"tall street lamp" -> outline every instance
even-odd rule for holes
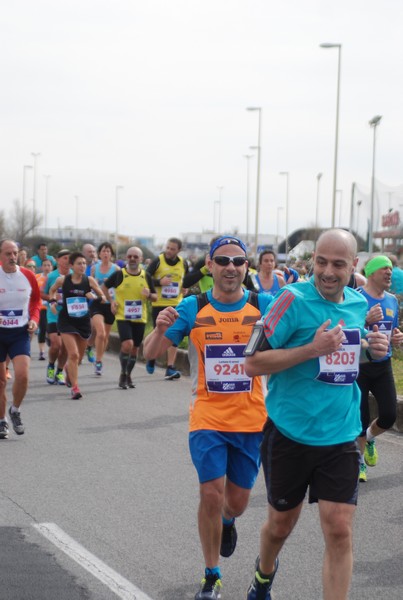
[[[24,165],[23,170],[23,181],[22,200],[22,205],[23,213],[25,212],[26,204],[26,183],[27,171],[34,168],[30,165]]]
[[[359,219],[359,215],[360,207],[363,201],[359,200],[357,202],[357,216],[356,229],[356,233],[358,236]]]
[[[276,232],[276,244],[278,250],[279,240],[279,223],[280,213],[283,209],[285,207],[279,206],[277,208],[277,213]]]
[[[353,233],[353,226],[354,212],[354,208],[355,192],[356,184],[354,181],[352,184],[351,194],[350,207],[350,214],[349,229],[350,233]]]
[[[261,150],[261,131],[262,111],[262,107],[247,107],[248,111],[258,111],[258,141],[257,146],[252,146],[249,148],[257,151],[257,170],[256,193],[256,198],[255,221],[255,257],[257,263],[258,257],[258,236],[259,214],[260,185],[260,172]]]
[[[50,175],[44,175],[45,181],[45,233],[46,237],[48,234],[48,221],[49,201],[49,181]]]
[[[316,204],[316,214],[315,221],[316,239],[318,239],[318,226],[319,220],[318,222],[319,206],[319,197],[320,185],[320,181],[323,175],[323,173],[318,173],[317,176],[317,185]]]
[[[375,187],[375,165],[376,143],[376,128],[379,124],[381,120],[382,116],[376,115],[369,121],[369,125],[373,128],[373,151],[372,168],[371,191],[370,213],[370,217],[368,237],[368,251],[371,256],[373,249],[373,240],[374,218],[374,209]]]
[[[76,240],[76,247],[78,250],[78,242],[79,238],[78,229],[78,222],[79,202],[79,198],[77,194],[75,197],[75,210],[76,208],[75,220]]]
[[[282,171],[278,174],[286,176],[286,194],[285,217],[285,260],[287,261],[288,252],[289,248],[289,172]]]
[[[243,156],[246,158],[247,164],[247,171],[246,194],[246,240],[247,248],[249,245],[249,204],[250,204],[249,200],[250,184],[249,185],[250,179],[250,159],[254,157],[251,155],[247,154]]]
[[[332,228],[336,227],[335,226],[336,196],[337,180],[338,156],[338,147],[339,125],[339,115],[340,93],[340,83],[341,61],[341,51],[342,45],[338,43],[324,43],[320,44],[321,48],[338,48],[338,66],[337,89],[336,114],[335,148],[334,153],[334,164],[333,187],[332,203],[331,224]]]
[[[119,191],[124,187],[118,184],[115,188],[115,245],[116,259],[118,259],[118,240],[119,220]]]
[[[33,184],[33,206],[34,214],[36,210],[37,192],[37,160],[40,155],[40,153],[33,153],[32,151],[31,156],[33,157],[34,161],[33,167],[34,171],[33,173],[34,177]]]

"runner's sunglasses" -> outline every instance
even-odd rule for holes
[[[232,262],[235,267],[239,267],[244,265],[248,259],[244,256],[237,256],[231,257],[223,255],[217,255],[219,256],[214,256],[212,260],[218,265],[223,267],[227,266]]]

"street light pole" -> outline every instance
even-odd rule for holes
[[[40,155],[40,153],[30,153],[33,157],[34,161],[33,167],[34,171],[33,176],[34,174],[33,185],[33,207],[34,215],[36,211],[37,191],[37,160]]]
[[[22,200],[22,208],[23,214],[25,214],[26,204],[26,176],[27,170],[32,169],[33,169],[33,166],[29,165],[24,165],[23,170],[23,181]]]
[[[277,249],[278,251],[279,239],[279,219],[280,211],[284,210],[282,206],[278,206],[277,209],[277,214],[276,233],[276,243]]]
[[[317,185],[316,204],[316,214],[315,221],[316,239],[318,239],[318,224],[319,204],[320,179],[321,180],[323,174],[318,172],[317,177]]]
[[[249,155],[247,154],[243,156],[246,158],[247,164],[247,174],[246,195],[246,240],[247,248],[249,245],[249,198],[250,184],[249,186],[250,178],[250,159],[253,158],[253,155]]]
[[[372,118],[369,122],[369,124],[373,129],[373,152],[372,167],[371,190],[370,217],[368,237],[368,251],[371,256],[373,249],[373,240],[374,218],[374,210],[375,188],[375,166],[376,144],[376,128],[379,124],[381,120],[382,116],[378,115]]]
[[[336,115],[335,141],[334,160],[333,190],[332,201],[331,225],[333,229],[335,226],[336,197],[337,180],[338,158],[338,148],[339,126],[339,115],[340,93],[340,84],[341,62],[341,51],[342,45],[335,43],[324,43],[320,44],[321,48],[338,48],[338,65],[337,88]]]
[[[259,214],[260,188],[260,172],[261,150],[261,131],[262,111],[262,107],[247,107],[247,111],[258,111],[258,141],[257,146],[251,146],[250,148],[257,151],[257,170],[256,193],[256,199],[255,222],[255,257],[257,263],[258,257],[258,236]]]
[[[287,261],[289,246],[289,172],[282,171],[278,174],[286,176],[286,195],[285,216],[285,261]]]
[[[349,229],[350,233],[353,233],[353,226],[354,210],[354,206],[355,188],[356,184],[354,181],[352,184],[351,194],[350,207],[350,218]]]
[[[119,190],[123,189],[123,186],[119,185],[118,184],[115,188],[115,245],[116,259],[118,259],[118,240],[119,220]]]
[[[76,239],[76,247],[78,250],[78,241],[79,237],[78,230],[78,220],[79,202],[79,198],[77,194],[75,197],[75,206],[76,210],[75,221]]]

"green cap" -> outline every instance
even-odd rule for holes
[[[368,277],[378,270],[383,268],[388,267],[392,269],[393,267],[391,260],[387,256],[381,255],[377,255],[368,262],[364,268],[365,276]]]

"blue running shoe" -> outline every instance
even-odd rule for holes
[[[155,369],[155,361],[151,360],[153,361],[147,361],[146,364],[146,370],[149,374],[153,374]]]
[[[180,372],[171,367],[168,367],[166,370],[164,378],[166,380],[170,380],[179,379],[181,375]]]

